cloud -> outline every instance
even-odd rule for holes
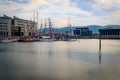
[[[75,3],[77,6],[78,7],[81,9],[88,11],[91,11],[92,7],[92,4],[95,4],[97,2],[94,0],[71,0],[71,2]]]
[[[101,15],[108,14],[109,12],[109,14],[117,11],[120,10],[120,6],[118,5],[120,5],[120,1],[118,0],[70,0],[77,4],[77,6],[81,9],[88,11],[89,11],[95,15]]]
[[[102,16],[102,14],[106,14],[107,16],[108,12],[110,14],[115,12],[120,11],[120,6],[119,6],[120,4],[119,0],[100,0],[95,2],[97,3],[95,4],[93,4],[93,11],[97,12],[98,11]]]
[[[67,25],[67,21],[68,17],[71,17],[71,23],[74,25],[81,25],[98,24],[102,24],[100,25],[108,24],[113,22],[113,24],[119,24],[118,18],[119,20],[120,16],[119,17],[120,10],[120,2],[117,0],[2,0],[4,1],[0,1],[0,14],[1,16],[4,12],[5,13],[10,16],[14,16],[13,15],[17,16],[21,18],[28,19],[30,19],[30,17],[33,17],[33,13],[37,10],[39,14],[39,18],[43,17],[51,17],[58,26],[65,26]],[[116,18],[116,14],[118,15]]]
[[[26,4],[24,3],[29,3],[29,0],[5,0],[9,2],[21,3]]]

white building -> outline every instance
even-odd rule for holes
[[[14,26],[16,26],[20,27],[21,30],[20,30],[22,34],[22,36],[29,36],[34,37],[37,33],[36,34],[37,28],[37,23],[33,21],[21,19],[14,16],[13,21],[14,19]]]
[[[9,17],[5,15],[2,17],[0,17],[0,37],[6,37],[11,36],[11,24],[12,18]]]
[[[24,36],[35,37],[37,33],[37,22],[33,22],[35,21],[21,19],[14,16],[13,18],[7,17],[9,16],[4,15],[3,17],[0,17],[0,37],[3,37],[1,36],[5,37],[6,35],[6,37],[11,36]]]

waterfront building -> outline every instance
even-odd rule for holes
[[[11,24],[12,18],[5,15],[1,17],[0,18],[0,37],[6,37],[11,36]]]
[[[104,29],[99,29],[99,32],[101,36],[101,38],[106,39],[120,39],[120,28],[118,29],[111,28],[108,28]]]
[[[12,18],[5,15],[2,17],[0,17],[0,36],[6,36],[4,35],[9,36],[24,36],[35,37],[37,34],[37,22],[34,21],[21,19],[15,16]]]
[[[14,24],[13,25],[18,27],[18,33],[20,31],[22,36],[26,36],[35,37],[37,33],[37,22],[34,21],[21,19],[14,16],[13,20],[14,22],[13,21]]]
[[[77,28],[74,30],[74,34],[79,38],[87,38],[91,36],[92,35],[92,31],[88,30],[90,29],[86,27],[82,28]]]

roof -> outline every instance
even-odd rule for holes
[[[78,29],[88,29],[88,27],[81,27],[79,28],[75,28]]]
[[[4,15],[1,17],[0,18],[5,19],[12,19],[12,18],[6,15]]]
[[[103,29],[99,29],[99,31],[111,31],[118,30],[116,31],[120,30],[120,28],[107,28]]]

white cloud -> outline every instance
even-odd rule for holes
[[[93,10],[98,11],[102,13],[106,13],[104,12],[109,13],[115,12],[119,10],[120,10],[120,6],[118,5],[120,5],[120,1],[118,0],[96,0],[96,3],[92,5]]]
[[[92,10],[90,12],[86,10],[82,9],[79,7],[74,3],[69,0],[29,0],[28,2],[24,3],[20,3],[12,1],[8,1],[0,3],[0,14],[6,13],[11,16],[15,15],[21,18],[28,19],[33,16],[34,10],[35,8],[39,13],[39,18],[42,17],[51,17],[54,21],[56,25],[61,26],[65,26],[67,25],[67,21],[68,17],[71,17],[72,23],[74,25],[82,25],[97,24],[101,24],[101,25],[113,23],[114,24],[119,24],[118,21],[119,23],[118,19],[120,18],[118,13],[120,12],[120,8],[119,6],[120,2],[117,0],[94,0],[97,2],[92,4]],[[114,9],[115,8],[118,10],[111,12],[105,12],[105,10],[110,10]],[[104,15],[99,16],[95,15],[95,11]],[[117,17],[115,16],[117,13]],[[87,8],[89,6],[88,4]],[[105,13],[107,14],[104,14]]]

